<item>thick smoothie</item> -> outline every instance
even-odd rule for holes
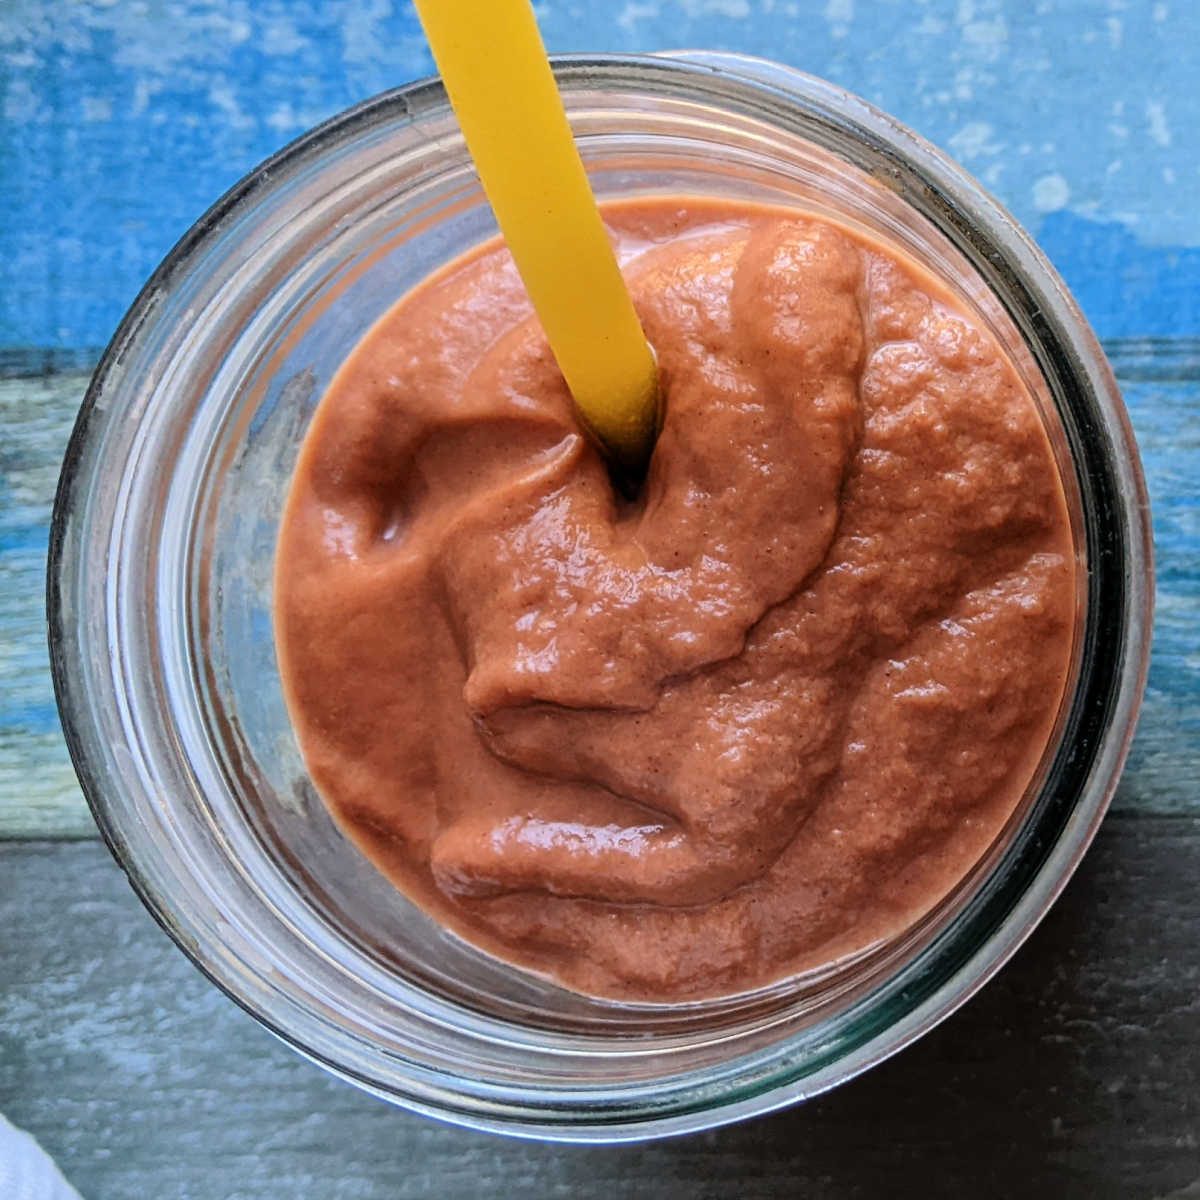
[[[1076,570],[1063,490],[1037,409],[996,342],[910,261],[830,223],[779,210],[674,197],[609,205],[604,211],[660,369],[665,419],[640,496],[623,500],[575,419],[569,398],[507,253],[495,242],[424,283],[379,321],[342,368],[321,403],[300,456],[280,537],[276,581],[277,645],[292,717],[313,780],[340,825],[404,893],[450,928],[488,951],[594,995],[666,1002],[752,988],[863,948],[904,929],[962,880],[1013,815],[1043,754],[1063,696],[1075,626]]]

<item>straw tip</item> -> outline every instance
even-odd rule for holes
[[[610,475],[619,491],[628,498],[636,496],[646,477],[660,430],[662,415],[662,396],[655,376],[652,388],[641,398],[626,427],[617,436],[605,435],[593,430],[593,434],[608,462]]]

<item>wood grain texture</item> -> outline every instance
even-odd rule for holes
[[[1200,818],[1111,817],[1064,897],[1014,961],[963,1010],[910,1049],[842,1089],[803,1107],[710,1134],[639,1147],[589,1149],[530,1145],[454,1130],[391,1108],[328,1076],[274,1040],[198,975],[143,911],[102,846],[91,843],[0,845],[0,1110],[37,1136],[88,1200],[151,1196],[185,1200],[355,1200],[523,1195],[611,1200],[650,1180],[663,1199],[797,1195],[843,1199],[908,1194],[918,1186],[927,1197],[1183,1198],[1200,1186],[1200,945],[1194,933],[1200,921]]]
[[[1113,339],[1104,344],[1123,393],[1139,445],[1150,496],[1156,559],[1157,593],[1150,672],[1143,710],[1129,761],[1114,807],[1116,811],[1200,814],[1200,572],[1200,508],[1197,501],[1197,472],[1200,467],[1200,339]]]
[[[1200,327],[1196,212],[1200,205],[1200,99],[1193,48],[1200,44],[1200,6],[1189,0],[841,0],[801,3],[796,0],[545,0],[536,6],[547,45],[553,52],[638,52],[693,46],[765,56],[830,80],[896,116],[965,165],[1049,250],[1101,336],[1196,333]],[[69,349],[103,346],[151,269],[214,199],[258,162],[304,130],[369,96],[429,73],[432,64],[410,3],[357,0],[181,0],[147,4],[103,0],[4,0],[0,19],[0,347]]]
[[[1143,716],[1115,809],[1160,814],[1200,814],[1200,645],[1200,527],[1194,477],[1200,449],[1200,340],[1113,340],[1106,345],[1126,397],[1146,468],[1154,519],[1159,584],[1152,668]],[[7,431],[0,445],[0,838],[93,836],[95,829],[74,779],[57,723],[45,646],[43,592],[48,521],[58,470],[75,414],[87,385],[87,373],[0,380],[0,425]]]
[[[3,842],[4,838],[94,836],[61,741],[46,666],[42,602],[47,523],[56,474],[90,365],[149,272],[216,195],[293,136],[360,99],[429,71],[429,60],[410,5],[397,3],[201,0],[146,5],[97,0],[6,0],[0,21],[0,1110],[38,1133],[88,1199],[241,1200],[515,1196],[613,1199],[639,1191],[682,1197],[999,1197],[1200,1200],[1200,995],[1197,878],[1200,867],[1200,369],[1200,90],[1193,48],[1200,36],[1200,4],[1114,1],[838,0],[807,6],[779,0],[647,0],[609,5],[546,0],[537,12],[551,50],[644,51],[689,44],[769,56],[850,88],[944,147],[1019,217],[1065,277],[1115,362],[1143,451],[1153,506],[1159,581],[1155,647],[1145,711],[1112,815],[1068,892],[1026,949],[965,1010],[910,1050],[831,1096],[785,1114],[681,1142],[615,1150],[548,1149],[466,1134],[397,1112],[328,1077],[275,1042],[202,979],[157,931],[97,842]]]
[[[86,371],[40,377],[0,379],[0,691],[0,836],[92,836],[96,831],[79,790],[61,734],[49,673],[45,618],[45,571],[50,513],[66,443],[88,381]]]

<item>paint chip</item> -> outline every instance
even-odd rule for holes
[[[957,158],[964,162],[984,154],[996,154],[999,148],[992,143],[993,127],[986,122],[970,122],[949,138],[948,143]]]
[[[1171,145],[1171,134],[1167,123],[1164,105],[1158,101],[1147,101],[1145,108],[1149,136],[1158,146],[1167,147]]]
[[[83,96],[81,100],[82,115],[84,122],[90,123],[107,122],[111,120],[113,115],[113,107],[111,98],[103,96]]]
[[[636,24],[644,20],[656,18],[659,14],[659,8],[657,4],[639,3],[633,0],[627,3],[616,18],[616,23],[619,27],[628,32],[632,31]]]
[[[1067,181],[1061,174],[1053,173],[1039,178],[1034,184],[1032,194],[1034,206],[1038,212],[1047,213],[1064,209],[1069,202],[1070,190]]]
[[[750,14],[749,0],[677,0],[687,15],[694,18],[706,15],[715,15],[737,20],[746,19]]]
[[[831,25],[830,32],[833,38],[842,38],[848,35],[850,25],[854,17],[854,5],[853,0],[827,0],[824,13],[826,20]]]

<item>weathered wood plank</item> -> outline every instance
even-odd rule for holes
[[[61,734],[49,673],[44,604],[46,554],[50,514],[63,453],[89,378],[87,371],[30,378],[0,379],[0,597],[0,837],[89,836],[96,832],[79,790]]]
[[[1195,217],[1200,202],[1200,118],[1193,57],[1179,50],[1200,44],[1200,6],[1186,1],[1041,0],[1036,4],[978,0],[827,0],[631,0],[603,5],[549,0],[537,7],[546,42],[553,51],[641,52],[679,46],[718,48],[766,56],[829,79],[887,110],[963,162],[1049,249],[1102,335],[1195,332],[1199,308]],[[100,0],[8,0],[0,6],[0,112],[0,213],[0,346],[70,349],[102,346],[148,273],[214,198],[284,142],[353,103],[429,72],[432,64],[410,3],[193,0],[142,5]]]
[[[841,1090],[799,1109],[706,1135],[651,1146],[592,1150],[529,1145],[453,1130],[390,1108],[329,1077],[276,1042],[197,974],[141,909],[102,847],[93,843],[0,845],[0,1111],[36,1134],[88,1200],[149,1196],[233,1200],[528,1196],[607,1200],[651,1183],[662,1197],[863,1197],[901,1194],[903,1180],[932,1197],[1050,1196],[1096,1200],[1193,1195],[1200,1184],[1200,945],[1194,933],[1200,922],[1200,818],[1111,818],[1062,900],[1017,958],[962,1011],[915,1046]]]
[[[1196,482],[1200,456],[1200,338],[1146,341],[1119,339],[1105,344],[1126,401],[1139,445],[1150,494],[1155,540],[1157,591],[1151,666],[1142,716],[1115,807],[1119,811],[1200,813],[1200,587],[1200,510]]]
[[[87,374],[77,373],[0,381],[0,420],[6,432],[0,448],[0,838],[92,836],[94,828],[79,793],[61,739],[48,674],[42,599],[47,527],[58,469],[74,415],[86,387]],[[1129,767],[1116,803],[1118,810],[1165,814],[1200,812],[1200,653],[1195,633],[1200,626],[1200,510],[1196,502],[1195,474],[1200,448],[1200,342],[1179,339],[1170,341],[1113,341],[1108,347],[1126,395],[1139,438],[1152,496],[1158,558],[1159,590],[1153,665],[1145,709]]]

